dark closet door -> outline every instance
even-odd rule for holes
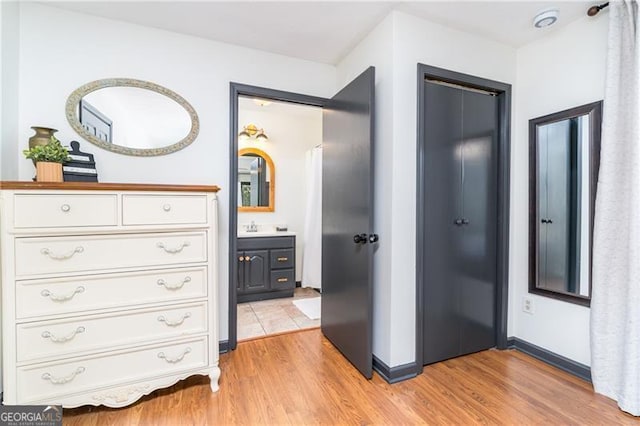
[[[425,234],[426,248],[424,260],[424,316],[423,363],[427,364],[495,346],[495,325],[497,265],[496,249],[497,241],[497,163],[498,105],[496,97],[489,94],[425,81],[425,212]]]
[[[461,89],[463,93],[463,129],[462,166],[463,182],[462,191],[464,224],[458,229],[462,234],[459,261],[461,271],[459,283],[460,355],[471,353],[494,347],[496,343],[495,315],[496,309],[497,274],[497,232],[498,106],[497,98],[488,94],[469,91]]]
[[[426,110],[425,123],[426,142],[425,175],[426,183],[425,194],[427,217],[425,223],[425,236],[426,246],[424,264],[425,277],[424,324],[423,355],[425,364],[431,363],[457,356],[459,352],[459,340],[460,319],[458,313],[458,294],[459,268],[458,249],[461,244],[462,233],[454,221],[460,218],[462,177],[459,158],[462,138],[462,91],[451,87],[435,84],[427,83],[425,89]]]

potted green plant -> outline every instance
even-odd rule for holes
[[[27,150],[24,150],[23,153],[27,159],[32,159],[36,165],[36,180],[40,182],[63,182],[62,163],[69,160],[68,150],[62,146],[60,141],[52,135],[47,145],[40,145],[34,146]]]

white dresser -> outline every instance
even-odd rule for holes
[[[2,343],[4,404],[60,404],[68,408],[89,404],[119,407],[131,404],[144,395],[195,374],[210,375],[212,391],[217,391],[220,372],[218,365],[217,250],[217,187],[119,184],[2,182],[0,186],[0,262],[2,282]]]

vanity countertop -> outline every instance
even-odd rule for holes
[[[250,232],[242,231],[237,234],[238,238],[245,238],[266,237],[290,236],[295,236],[297,233],[290,231],[285,231],[265,230],[267,231]]]

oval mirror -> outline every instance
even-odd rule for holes
[[[171,90],[150,82],[131,79],[107,79],[96,81],[83,85],[72,93],[67,100],[66,109],[67,120],[75,131],[86,140],[100,147],[113,152],[136,156],[153,156],[169,154],[188,146],[197,137],[199,130],[199,122],[195,110],[185,99]]]
[[[274,164],[270,156],[260,149],[254,148],[245,148],[238,151],[238,211],[243,212],[274,212],[275,179],[275,169]]]

